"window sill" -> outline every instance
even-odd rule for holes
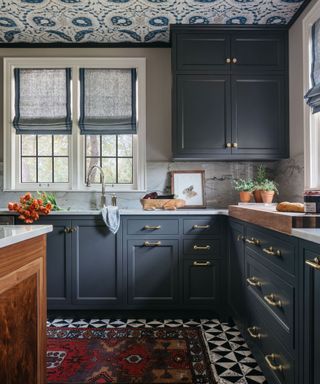
[[[51,192],[60,193],[58,192],[67,193],[65,192],[72,193],[76,192],[79,193],[100,193],[101,195],[101,188],[99,189],[65,189],[43,188],[17,188],[15,189],[3,189],[3,192],[15,192],[38,191]],[[134,190],[130,189],[130,190],[119,189],[113,188],[115,189],[110,189],[106,188],[106,194],[115,193],[145,193],[148,191],[146,190]]]

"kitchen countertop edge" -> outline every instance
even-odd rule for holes
[[[3,248],[27,240],[46,234],[52,231],[53,229],[52,225],[0,225],[0,248]]]

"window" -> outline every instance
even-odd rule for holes
[[[4,81],[5,87],[4,110],[5,143],[4,152],[4,184],[5,190],[54,190],[77,191],[100,190],[101,179],[99,172],[92,171],[90,188],[85,185],[90,167],[97,165],[104,170],[107,189],[114,191],[136,191],[145,189],[145,124],[146,120],[145,59],[141,58],[89,58],[6,58],[4,62]]]
[[[320,189],[320,136],[319,132],[320,128],[320,92],[320,13],[320,4],[316,3],[303,20],[303,57],[305,58],[304,65],[304,91],[306,102],[304,106],[304,126],[305,132],[304,136],[305,140],[305,189]]]

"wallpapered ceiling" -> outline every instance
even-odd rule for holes
[[[0,0],[0,43],[16,43],[20,42],[33,43],[55,43],[59,42],[72,43],[94,42],[101,43],[118,43],[123,42],[146,43],[160,41],[165,42],[169,41],[169,23],[194,24],[287,24],[305,0],[19,0]]]

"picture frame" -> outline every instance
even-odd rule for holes
[[[180,170],[178,171],[171,171],[171,191],[175,196],[176,198],[185,200],[186,203],[185,208],[206,208],[205,191],[205,170]]]

